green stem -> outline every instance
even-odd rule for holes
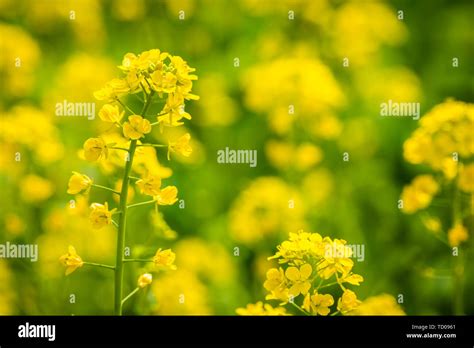
[[[153,203],[156,203],[156,200],[150,200],[148,201],[137,203],[127,206],[127,210],[129,208],[145,205]]]
[[[464,295],[464,263],[463,256],[460,251],[458,245],[458,254],[455,258],[453,272],[454,303],[453,303],[455,315],[463,315],[464,307],[463,299]],[[457,185],[457,180],[453,180],[453,209],[452,213],[453,217],[452,225],[454,226],[458,223],[462,223],[460,215],[460,211],[462,210],[460,197],[459,196],[459,191]]]
[[[123,262],[154,262],[153,260],[145,259],[124,259]]]
[[[122,307],[124,303],[136,293],[140,290],[140,287],[138,287],[136,288],[121,301]]]
[[[129,153],[129,161],[126,162],[124,175],[122,183],[122,189],[120,197],[120,208],[121,213],[118,225],[117,248],[116,253],[115,287],[114,292],[114,311],[115,315],[122,315],[122,300],[121,302],[123,287],[123,259],[125,243],[126,217],[129,180],[129,176],[131,169],[137,141],[132,139],[130,146]]]
[[[300,311],[307,316],[309,316],[311,315],[295,303],[290,301],[289,303],[299,310]]]
[[[136,113],[127,106],[121,101],[119,100],[121,99],[117,98],[116,99],[122,107],[128,110],[131,114],[135,115]]]
[[[92,266],[105,268],[114,270],[116,268],[113,266],[97,263],[87,262],[83,262],[84,265],[87,265]]]
[[[134,156],[137,145],[137,140],[132,140],[129,149],[129,156],[125,166],[120,197],[120,206],[119,210],[121,211],[119,222],[117,240],[115,273],[114,290],[114,315],[122,315],[122,305],[123,283],[123,260],[125,243],[126,225],[127,205],[129,181]],[[149,108],[154,92],[152,91],[148,97],[140,115],[144,115],[147,109]]]
[[[91,184],[91,186],[103,189],[114,193],[119,195],[121,194],[120,192],[105,186],[95,184]]]
[[[320,289],[334,285],[339,284],[338,282],[333,282],[331,283],[326,284],[321,286],[318,286],[317,290],[318,288],[318,290]]]

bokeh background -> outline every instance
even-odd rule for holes
[[[152,219],[149,208],[135,209],[130,216],[127,243],[135,253],[167,246],[176,251],[178,271],[158,274],[151,288],[132,299],[125,307],[125,314],[235,314],[235,309],[265,298],[263,282],[277,244],[300,228],[365,246],[365,259],[353,268],[366,279],[357,291],[359,299],[382,294],[403,295],[402,309],[408,314],[453,314],[454,283],[451,276],[453,261],[451,250],[428,231],[419,214],[405,215],[396,207],[403,186],[427,169],[404,162],[403,143],[418,125],[412,118],[381,118],[380,102],[393,100],[421,102],[421,115],[448,98],[473,102],[473,68],[472,1],[461,1],[199,0],[76,0],[72,1],[0,0],[1,155],[0,160],[0,242],[39,244],[39,260],[0,259],[0,314],[111,314],[114,275],[106,270],[85,267],[66,277],[58,259],[72,243],[84,260],[114,264],[115,229],[92,230],[87,219],[88,203],[111,199],[105,192],[92,191],[90,199],[77,197],[77,207],[70,210],[66,184],[73,170],[93,176],[95,182],[114,187],[121,174],[81,160],[78,153],[85,139],[98,135],[103,126],[98,117],[92,121],[84,117],[55,117],[56,102],[95,102],[92,93],[121,72],[117,68],[126,52],[138,53],[155,47],[183,57],[200,77],[193,88],[201,99],[186,106],[193,118],[182,131],[192,133],[193,156],[168,163],[164,155],[158,160],[174,172],[170,182],[178,187],[185,209],[174,206],[162,208],[166,223]],[[258,166],[217,164],[216,151],[226,148],[258,150]],[[464,313],[474,314],[474,281],[470,266],[473,261],[473,238],[465,244]],[[439,217],[449,228],[450,197],[442,197],[428,212]],[[126,289],[133,288],[140,266],[126,265]],[[185,304],[179,303],[178,294],[186,294]],[[471,213],[466,223],[472,237]],[[21,162],[15,161],[15,152],[22,152]],[[452,66],[453,57],[460,59],[458,68]],[[158,130],[150,138],[164,139]],[[77,303],[70,303],[69,294],[75,294]],[[397,18],[397,10],[403,10],[403,21]],[[15,66],[15,58],[21,57],[21,68]],[[288,209],[288,199],[294,200],[294,208]],[[343,161],[343,153],[348,152],[350,161]],[[294,11],[294,20],[289,19],[289,11]],[[342,65],[347,56],[350,66]],[[289,105],[295,109],[289,116]]]

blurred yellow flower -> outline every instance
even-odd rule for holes
[[[125,122],[123,126],[123,133],[126,138],[135,140],[140,138],[151,131],[151,125],[149,121],[138,115],[132,115],[128,117],[129,122]]]
[[[109,211],[107,202],[105,202],[104,205],[97,203],[91,204],[91,211],[89,217],[89,221],[91,222],[93,229],[99,229],[103,227],[112,223],[112,216],[116,209],[113,209]]]
[[[428,216],[427,218],[426,216],[422,218],[422,222],[424,225],[430,232],[437,233],[441,231],[441,226],[442,228],[441,222],[439,218],[435,217]]]
[[[17,215],[12,213],[7,213],[5,216],[5,227],[6,231],[16,236],[21,234],[25,230],[26,226],[24,221]]]
[[[329,307],[334,304],[334,298],[329,294],[319,294],[315,289],[313,295],[307,294],[304,300],[302,308],[311,313],[318,315],[327,316],[330,312]]]
[[[74,247],[70,245],[68,248],[68,253],[61,256],[59,260],[65,267],[66,265],[66,270],[65,274],[68,275],[75,271],[77,268],[82,267],[84,263],[80,256],[76,253],[76,251]]]
[[[474,133],[471,131],[474,123],[474,104],[457,101],[449,99],[443,103],[437,105],[420,119],[419,123],[420,125],[405,142],[403,146],[404,153],[404,157],[409,163],[416,164],[425,164],[437,171],[442,171],[450,180],[455,172],[456,163],[453,162],[471,158],[474,154]]]
[[[89,190],[93,182],[91,178],[86,175],[78,173],[79,172],[73,172],[73,174],[70,178],[68,184],[68,188],[67,193],[70,194],[77,194],[83,191],[86,192]]]
[[[23,201],[31,203],[36,203],[41,202],[51,197],[54,191],[54,187],[52,183],[48,180],[33,174],[29,174],[22,179],[19,184],[21,197]]]
[[[460,223],[456,223],[448,232],[448,239],[450,246],[454,247],[458,247],[461,243],[467,241],[469,237],[469,235],[467,229]]]
[[[151,196],[156,196],[160,194],[161,190],[160,191],[161,185],[161,180],[160,176],[156,175],[148,174],[147,176],[141,179],[136,181],[136,185],[140,188],[141,192],[142,193]]]
[[[176,270],[177,268],[174,264],[175,259],[176,257],[175,253],[171,251],[171,249],[162,250],[160,247],[153,258],[154,266],[167,268],[172,270]]]
[[[107,122],[115,123],[119,123],[124,114],[123,110],[121,114],[119,108],[117,105],[105,104],[105,106],[104,104],[99,112],[99,117],[100,117],[102,121]]]
[[[152,310],[155,313],[166,315],[208,315],[213,313],[209,303],[210,296],[208,287],[201,281],[197,274],[181,268],[175,272],[169,272],[160,277],[160,281],[152,284],[152,291],[156,299],[156,304]]]
[[[346,315],[347,314],[358,307],[361,303],[361,301],[357,299],[356,295],[353,291],[346,289],[341,297],[338,302],[337,308],[341,313]]]
[[[108,153],[108,149],[106,144],[104,140],[103,139],[99,137],[100,138],[90,138],[86,140],[83,147],[84,149],[84,156],[87,161],[96,161],[101,158],[107,158]]]
[[[306,211],[299,192],[280,178],[276,177],[260,177],[251,182],[249,186],[242,191],[233,203],[229,213],[230,228],[232,236],[235,240],[248,245],[253,245],[263,240],[269,236],[274,236],[295,228],[304,228],[304,216]]]
[[[264,304],[260,301],[255,304],[249,304],[244,308],[236,308],[236,314],[244,316],[282,316],[289,315],[284,307],[278,307],[274,308],[269,304],[266,303]]]
[[[190,134],[186,133],[175,141],[176,142],[169,142],[168,149],[168,160],[170,160],[170,153],[173,152],[178,153],[186,157],[190,156],[192,152],[192,148],[189,143],[191,138]]]
[[[370,297],[366,299],[356,308],[349,313],[349,315],[405,315],[405,313],[396,300],[392,295],[386,294],[382,294],[376,296]]]
[[[474,193],[474,162],[469,164],[461,167],[459,174],[458,184],[459,188],[465,192],[470,193]]]
[[[34,86],[35,78],[35,71],[41,55],[40,48],[38,44],[27,31],[18,26],[9,25],[2,22],[0,25],[0,36],[2,39],[0,42],[0,51],[2,55],[0,62],[0,74],[2,77],[2,97],[22,97],[28,94]]]
[[[158,195],[157,194],[154,198],[159,205],[172,205],[178,200],[177,195],[178,191],[176,186],[167,186],[167,187],[161,190]]]
[[[140,277],[138,279],[138,287],[143,288],[150,284],[151,284],[153,279],[152,274],[148,273],[147,273],[140,275]]]
[[[404,187],[402,193],[401,198],[403,202],[403,206],[402,211],[408,214],[412,214],[418,210],[426,208],[431,202],[434,195],[438,192],[439,186],[435,179],[430,175],[420,175],[415,177],[410,185]]]

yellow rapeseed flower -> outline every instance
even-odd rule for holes
[[[150,284],[151,284],[153,279],[152,274],[148,273],[144,273],[146,274],[142,274],[138,279],[138,286],[141,288],[143,288]]]
[[[350,312],[356,308],[361,304],[361,301],[357,299],[356,295],[353,291],[346,289],[341,297],[340,299],[339,297],[337,308],[342,314],[346,314]]]
[[[334,241],[330,242],[326,245],[326,249],[325,254],[323,260],[319,263],[317,268],[319,276],[323,279],[329,279],[333,275],[337,273],[346,274],[350,272],[353,266],[353,261],[349,258],[352,254],[352,250],[344,244],[346,244],[345,240],[334,239]]]
[[[123,110],[121,114],[119,108],[117,105],[105,104],[101,109],[99,112],[99,117],[100,117],[102,121],[107,122],[116,123],[120,122],[121,119],[124,114]]]
[[[330,312],[329,307],[334,304],[334,298],[329,294],[319,294],[315,289],[313,295],[307,294],[304,300],[302,308],[311,313],[318,315],[327,316]]]
[[[97,203],[93,203],[91,206],[91,211],[89,217],[91,223],[93,228],[99,229],[107,225],[111,224],[112,220],[112,216],[116,209],[113,209],[109,211],[107,202],[105,202],[104,205]]]
[[[190,134],[186,133],[175,141],[176,142],[169,142],[168,149],[168,161],[170,158],[170,153],[173,152],[178,153],[186,157],[190,156],[192,152],[192,148],[189,143],[191,138]]]
[[[151,131],[151,125],[149,121],[138,115],[132,115],[128,117],[128,122],[125,122],[123,126],[123,133],[126,138],[136,140],[142,137],[147,134]]]
[[[311,265],[306,263],[302,265],[299,269],[296,267],[288,267],[285,272],[286,277],[292,284],[289,290],[289,294],[295,297],[299,295],[299,294],[306,295],[311,287],[311,283],[308,279],[312,273],[312,269]]]
[[[86,160],[91,161],[96,161],[101,158],[107,158],[108,153],[108,149],[106,144],[104,140],[101,138],[90,138],[85,141],[85,142],[83,146],[84,150],[84,156]]]
[[[167,268],[172,270],[176,270],[177,268],[174,264],[174,263],[176,256],[174,252],[170,249],[162,250],[160,247],[153,258],[154,265],[158,267]]]
[[[159,205],[172,205],[178,200],[177,195],[178,191],[176,186],[167,186],[167,187],[160,191],[160,193],[154,197],[154,198]]]
[[[161,185],[161,180],[160,176],[156,175],[152,175],[148,174],[147,176],[137,181],[136,184],[140,189],[142,193],[151,196],[156,196],[160,194],[161,190],[160,191]]]
[[[76,252],[75,248],[74,247],[70,245],[68,248],[68,253],[64,255],[61,256],[59,260],[62,263],[66,266],[66,270],[65,274],[68,275],[75,271],[77,268],[82,267],[84,263],[81,258]]]
[[[270,294],[266,296],[266,300],[273,299],[278,299],[287,302],[289,297],[289,293],[287,287],[287,281],[285,277],[285,274],[282,268],[277,269],[273,268],[268,270],[266,274],[266,280],[264,283],[264,288],[270,292]]]
[[[68,184],[68,188],[67,193],[70,194],[77,194],[81,192],[87,192],[90,188],[93,182],[91,178],[86,175],[78,173],[79,172],[73,172],[73,174],[70,178]]]

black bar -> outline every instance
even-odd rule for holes
[[[0,318],[0,344],[2,348],[19,345],[27,346],[38,343],[55,346],[59,344],[64,345],[80,344],[115,345],[126,344],[134,347],[142,345],[205,344],[266,344],[284,344],[291,348],[300,343],[321,344],[330,345],[385,344],[423,346],[446,345],[451,346],[474,346],[474,316],[416,316],[382,317],[287,317],[191,316],[184,317],[176,316],[128,316],[124,317],[90,316],[5,316]],[[19,327],[28,323],[30,330],[32,325],[55,325],[55,339],[50,341],[46,338],[19,337]],[[426,337],[418,338],[408,337],[407,334],[436,335],[455,334],[456,337]]]

